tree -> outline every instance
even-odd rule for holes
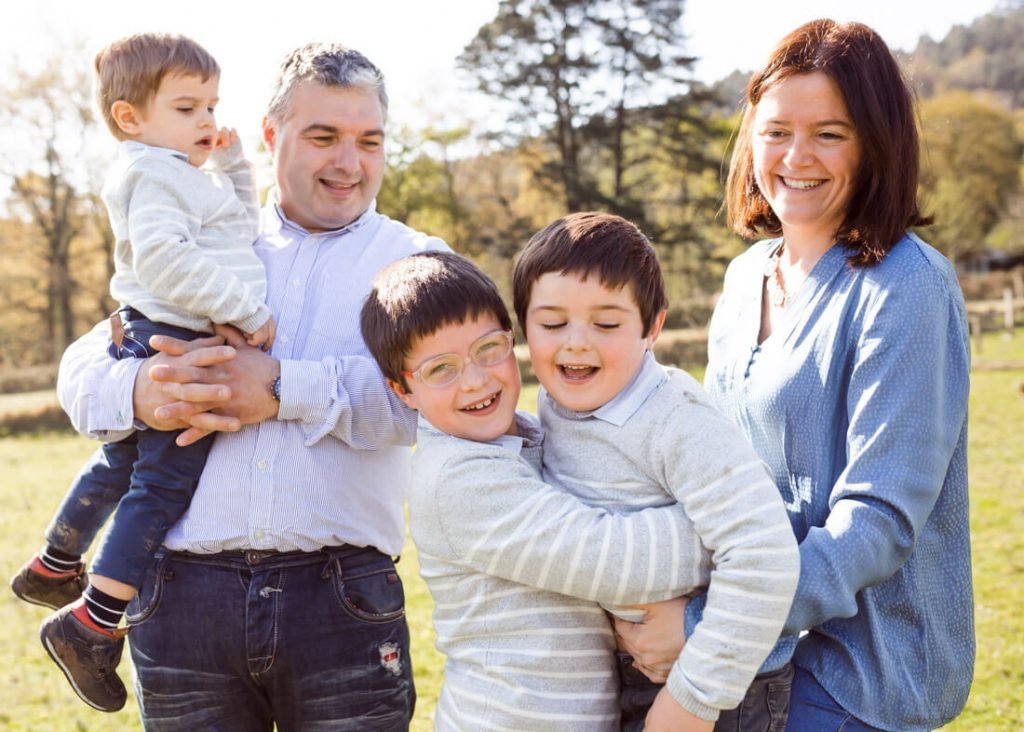
[[[536,136],[548,140],[556,154],[540,171],[543,176],[558,183],[569,212],[598,207],[628,210],[627,169],[639,159],[631,158],[627,142],[635,111],[686,90],[683,75],[694,62],[682,52],[681,18],[684,4],[677,0],[502,0],[495,18],[481,28],[458,59],[460,67],[474,76],[482,92],[505,100],[510,104],[509,129],[516,143]]]
[[[930,239],[954,261],[966,254],[982,250],[991,231],[1007,212],[1009,202],[1020,187],[1021,141],[1016,137],[1013,114],[985,97],[964,92],[952,92],[924,101],[921,106],[922,134],[924,148],[922,185],[926,210],[936,216],[936,226],[929,233]]]
[[[107,246],[110,239],[104,216],[97,216],[98,199],[89,184],[97,178],[90,171],[92,159],[89,153],[97,128],[89,96],[90,82],[82,70],[68,67],[62,58],[51,58],[40,71],[16,70],[1,96],[0,123],[7,134],[7,147],[0,152],[0,174],[10,179],[10,194],[6,203],[10,213],[29,223],[35,234],[34,245],[26,253],[35,259],[45,284],[46,308],[42,318],[50,346],[47,358],[56,360],[75,335],[76,330],[73,303],[81,277],[71,264],[76,244],[97,231],[107,233]],[[104,219],[97,230],[97,218]]]

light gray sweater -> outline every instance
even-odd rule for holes
[[[584,504],[570,494],[546,485],[539,478],[541,435],[534,416],[518,414],[519,437],[505,436],[486,444],[445,435],[421,418],[413,464],[414,481],[409,500],[409,521],[423,576],[433,598],[437,648],[446,655],[445,678],[435,716],[437,730],[513,730],[517,732],[563,730],[618,731],[618,685],[614,659],[614,640],[606,614],[596,603],[625,603],[637,596],[668,598],[689,592],[707,582],[707,568],[696,545],[659,552],[665,536],[677,535],[687,520],[680,505],[618,515]]]
[[[251,167],[243,156],[240,143],[213,154],[212,159],[219,172],[196,168],[179,152],[127,140],[119,145],[116,160],[109,171],[102,193],[116,241],[114,257],[115,272],[110,284],[111,296],[119,302],[134,307],[151,320],[193,330],[211,332],[211,323],[230,324],[249,334],[265,323],[271,314],[264,302],[266,294],[265,268],[252,247],[258,233],[258,203]]]
[[[678,551],[690,558],[695,544],[711,552],[710,582],[703,619],[688,640],[667,681],[670,693],[684,707],[703,719],[716,719],[721,710],[735,708],[781,633],[799,578],[798,548],[781,498],[765,467],[743,434],[713,407],[702,387],[686,371],[660,366],[649,353],[631,384],[611,401],[592,413],[575,413],[560,406],[542,391],[538,399],[538,410],[545,433],[544,479],[590,503],[627,515],[678,502],[688,518],[682,536],[665,534],[658,549],[668,555]],[[629,594],[629,603],[655,602],[655,595],[644,592]]]

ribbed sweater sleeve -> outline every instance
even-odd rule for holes
[[[764,465],[741,432],[709,404],[702,389],[694,382],[666,413],[663,421],[647,433],[651,462],[690,519],[704,546],[712,553],[711,571],[703,619],[687,642],[667,681],[670,693],[682,705],[702,718],[715,719],[721,710],[735,707],[742,699],[751,681],[778,639],[791,604],[799,575],[799,552],[783,503]]]
[[[436,511],[445,546],[431,542],[432,554],[458,559],[484,574],[500,577],[517,583],[601,603],[626,603],[642,593],[664,600],[693,590],[700,582],[698,556],[688,556],[665,539],[678,534],[677,525],[687,522],[681,506],[654,508],[630,514],[615,514],[587,505],[574,496],[544,484],[527,462],[498,447],[484,445],[450,455],[436,474]]]

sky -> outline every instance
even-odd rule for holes
[[[276,7],[267,2],[248,5],[243,15],[235,3],[200,0],[149,2],[142,0],[35,0],[8,5],[3,13],[5,30],[0,47],[0,74],[13,66],[32,68],[55,54],[73,54],[87,70],[97,49],[117,37],[143,31],[179,32],[194,38],[216,57],[222,69],[218,124],[236,127],[249,151],[258,142],[260,121],[278,65],[288,51],[308,41],[337,41],[362,51],[385,72],[391,101],[391,121],[415,127],[455,125],[475,117],[469,92],[473,82],[456,75],[454,59],[479,28],[494,16],[499,0],[296,0],[292,12],[257,10]],[[687,0],[683,23],[689,53],[700,58],[695,68],[697,78],[711,83],[736,69],[751,70],[763,62],[778,39],[803,22],[820,17],[861,21],[875,28],[894,49],[911,50],[923,34],[939,41],[954,24],[965,24],[994,8],[999,0],[881,0]]]

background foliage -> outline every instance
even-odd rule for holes
[[[478,262],[507,291],[512,256],[533,232],[565,212],[593,208],[616,212],[636,221],[659,247],[670,290],[670,327],[703,327],[726,265],[746,244],[726,229],[719,214],[724,166],[747,73],[741,70],[710,86],[694,81],[685,48],[684,3],[674,0],[502,0],[494,18],[478,30],[457,60],[467,77],[494,100],[489,127],[390,130],[388,173],[378,201],[380,211],[440,237]],[[108,133],[96,119],[89,97],[88,53],[71,48],[37,73],[17,73],[0,81],[0,237],[0,370],[55,361],[69,340],[114,307],[106,292],[110,271],[111,236],[98,195],[106,162],[90,155],[90,141]],[[920,111],[925,148],[922,198],[938,223],[922,233],[967,272],[1024,261],[1024,195],[1021,186],[1024,127],[1024,2],[1009,0],[996,11],[935,41],[926,37],[900,58],[922,97]]]

